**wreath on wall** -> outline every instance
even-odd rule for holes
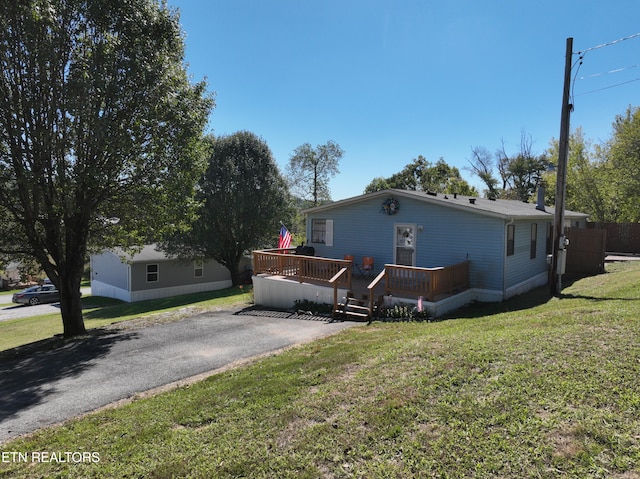
[[[392,215],[396,214],[399,210],[400,206],[398,201],[394,198],[388,198],[383,202],[382,207],[383,212],[388,215]]]

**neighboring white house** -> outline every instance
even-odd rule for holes
[[[92,295],[108,297],[131,302],[168,297],[191,293],[223,289],[232,286],[229,270],[214,260],[198,261],[185,261],[167,257],[165,253],[157,250],[155,245],[147,245],[139,252],[132,255],[119,250],[109,250],[91,256],[91,281]]]

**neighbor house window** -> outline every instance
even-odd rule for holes
[[[195,278],[199,278],[203,277],[203,262],[199,261],[201,262],[194,262],[194,276]]]
[[[146,265],[146,274],[147,282],[158,282],[159,278],[159,265],[157,264],[150,264]]]
[[[509,256],[514,255],[515,249],[515,225],[507,225],[507,249],[506,253],[508,257]]]
[[[546,254],[548,255],[552,253],[553,234],[553,228],[551,224],[552,223],[547,223],[546,242]]]
[[[537,225],[538,224],[535,223],[531,224],[531,235],[530,254],[530,258],[535,260],[536,256],[537,244]]]

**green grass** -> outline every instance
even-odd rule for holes
[[[192,314],[200,311],[218,308],[223,308],[250,302],[251,288],[247,287],[241,288],[233,287],[222,290],[190,294],[167,298],[130,303],[108,298],[88,296],[82,299],[85,324],[87,329],[102,327],[113,323],[133,320],[156,321],[154,322],[180,319],[186,314]],[[0,351],[49,338],[63,332],[62,322],[60,313],[53,313],[34,317],[0,321]]]
[[[576,281],[564,290],[564,297],[548,299],[545,288],[501,304],[481,305],[460,311],[443,322],[374,322],[214,376],[204,381],[113,409],[104,410],[2,445],[2,451],[83,451],[99,453],[99,464],[48,464],[0,463],[0,477],[291,478],[463,478],[558,478],[640,478],[640,264],[608,266],[608,273]]]

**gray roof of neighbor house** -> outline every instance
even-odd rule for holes
[[[121,257],[125,262],[130,263],[157,261],[166,261],[174,259],[168,256],[163,252],[156,249],[158,245],[154,244],[143,246],[141,249],[135,248],[134,251],[128,251],[118,248],[112,250],[113,253]]]
[[[536,203],[528,203],[515,200],[491,199],[450,194],[433,193],[421,191],[390,189],[353,197],[304,210],[303,213],[308,214],[325,211],[378,197],[414,198],[429,204],[436,204],[452,208],[476,213],[482,215],[507,219],[521,219],[554,218],[555,211],[553,207],[545,206],[544,211],[538,209]],[[587,214],[565,210],[565,218],[581,219],[590,216]]]

